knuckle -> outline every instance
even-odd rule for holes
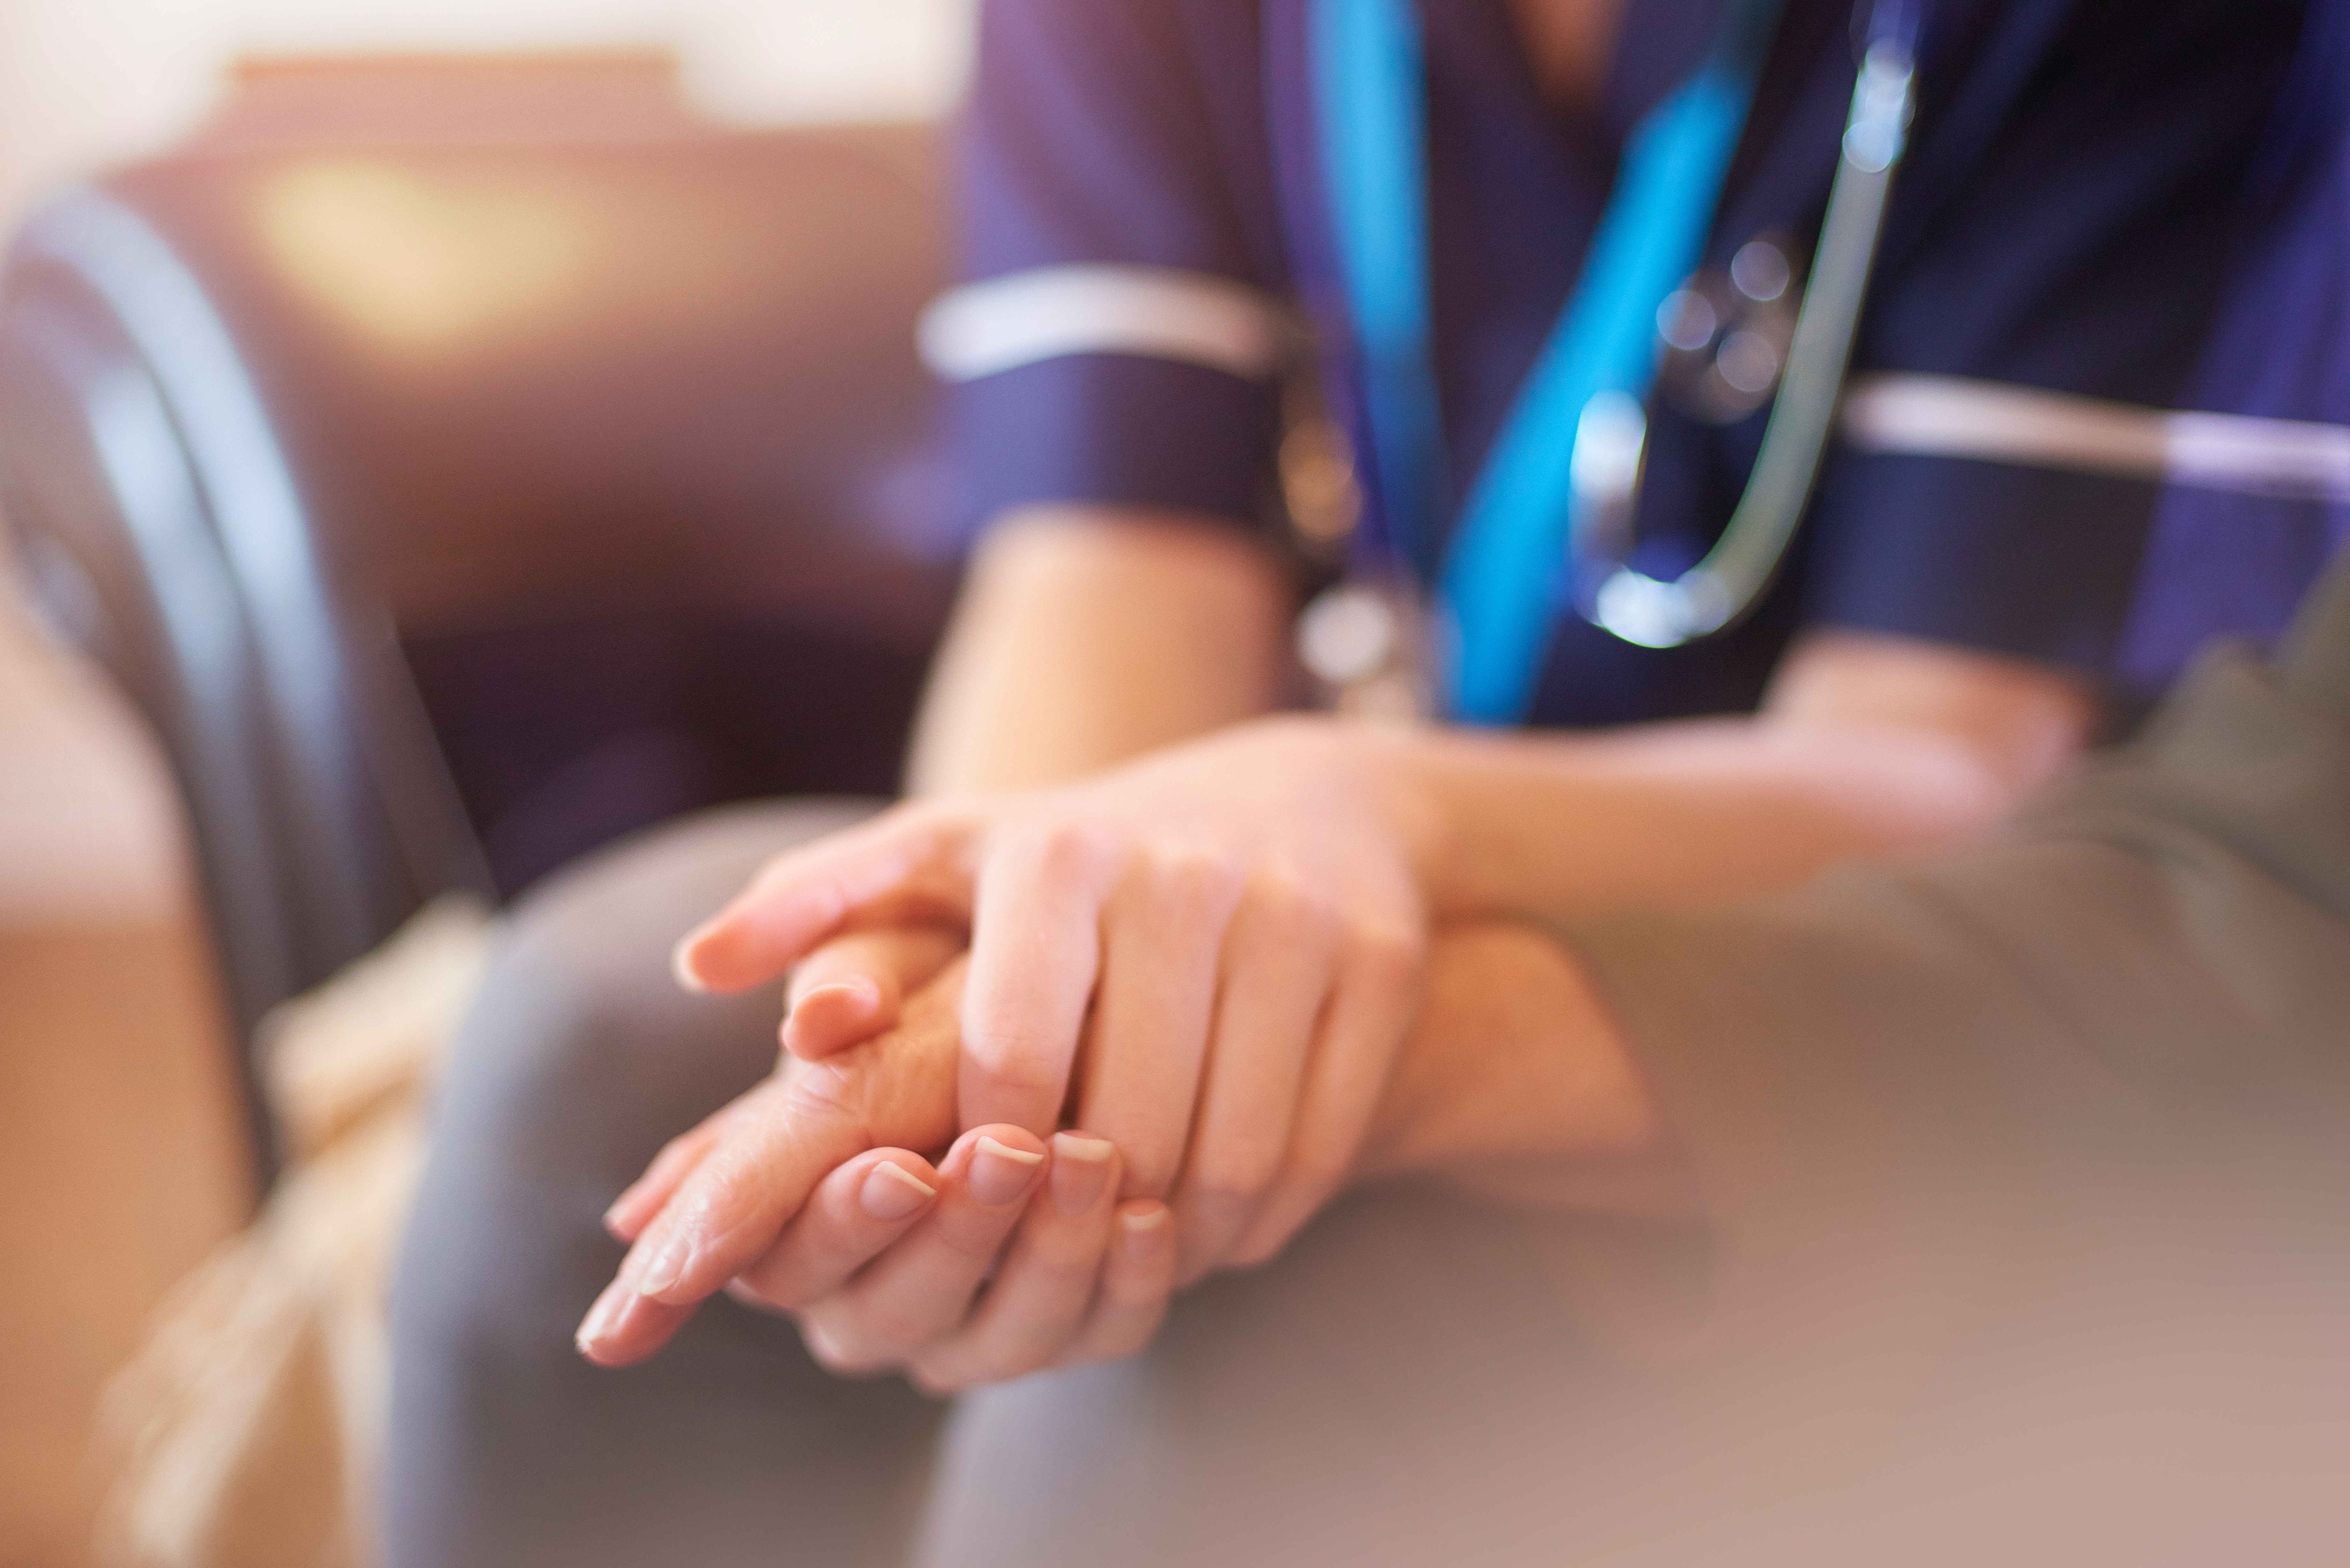
[[[1055,816],[1031,823],[1019,836],[1014,853],[1029,873],[1046,880],[1088,882],[1096,878],[1107,853],[1105,833],[1088,821]]]
[[[1292,868],[1277,867],[1259,872],[1252,880],[1246,895],[1250,925],[1259,940],[1296,956],[1326,954],[1343,924],[1336,904],[1328,893]]]
[[[1202,1152],[1187,1183],[1187,1195],[1210,1210],[1225,1211],[1254,1205],[1272,1187],[1281,1170],[1284,1150],[1268,1144],[1237,1138]]]
[[[864,1075],[846,1064],[831,1062],[800,1064],[784,1081],[781,1094],[782,1112],[788,1120],[864,1125],[869,1109]]]
[[[1070,1054],[1033,1033],[1003,1029],[978,1029],[966,1033],[963,1051],[971,1064],[998,1091],[1027,1096],[1057,1096],[1062,1087],[1063,1064]]]
[[[1130,1140],[1125,1144],[1124,1196],[1164,1199],[1173,1189],[1180,1174],[1179,1165],[1180,1150],[1151,1147],[1140,1140]]]
[[[1365,982],[1385,989],[1406,989],[1417,982],[1425,950],[1425,939],[1418,928],[1398,922],[1357,921],[1347,935],[1347,963]]]
[[[956,1224],[954,1216],[941,1216],[931,1242],[944,1255],[983,1271],[1003,1247],[1009,1221],[994,1217],[972,1216],[973,1224]]]
[[[1155,896],[1186,914],[1203,913],[1230,906],[1240,895],[1247,876],[1235,856],[1214,846],[1181,839],[1170,839],[1153,844],[1144,857],[1142,871]]]

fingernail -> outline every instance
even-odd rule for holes
[[[979,1140],[967,1179],[971,1192],[981,1204],[993,1208],[1010,1203],[1024,1194],[1045,1157],[1042,1153],[1019,1150],[983,1135]]]
[[[669,1236],[643,1270],[636,1282],[636,1291],[639,1295],[655,1296],[674,1287],[685,1274],[693,1254],[691,1237],[681,1229]]]
[[[1063,1215],[1074,1217],[1095,1208],[1106,1191],[1110,1156],[1115,1147],[1107,1140],[1065,1132],[1055,1135],[1054,1141],[1055,1161],[1049,1180],[1054,1204]]]
[[[859,1012],[869,1012],[879,1006],[879,995],[878,988],[870,980],[863,977],[849,977],[822,984],[801,997],[799,1005],[804,1005],[818,997],[830,995],[838,997]]]
[[[702,927],[691,933],[673,949],[671,956],[671,972],[676,982],[682,990],[698,994],[707,994],[709,988],[689,965],[690,955],[706,929]]]
[[[602,1221],[607,1231],[624,1243],[633,1242],[635,1237],[622,1234],[619,1229],[625,1216],[633,1210],[640,1184],[633,1184],[616,1198],[604,1213]]]
[[[905,1220],[931,1201],[937,1190],[895,1163],[884,1160],[876,1164],[861,1185],[858,1197],[859,1206],[873,1220],[887,1222]]]
[[[582,1353],[591,1352],[607,1335],[613,1326],[627,1301],[633,1293],[624,1280],[617,1279],[608,1285],[593,1304],[577,1332],[575,1344]]]
[[[1157,1234],[1167,1223],[1171,1211],[1162,1205],[1144,1212],[1121,1212],[1120,1226],[1123,1241],[1129,1260],[1137,1262],[1147,1261],[1157,1243]]]

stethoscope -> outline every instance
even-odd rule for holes
[[[1783,348],[1751,334],[1720,334],[1709,296],[1691,289],[1778,23],[1781,0],[1732,0],[1706,62],[1635,128],[1579,280],[1471,486],[1443,557],[1433,551],[1448,483],[1432,358],[1423,50],[1415,0],[1311,0],[1317,124],[1375,483],[1353,586],[1310,613],[1305,628],[1310,662],[1316,633],[1336,659],[1406,641],[1366,620],[1405,581],[1432,585],[1433,612],[1416,663],[1435,703],[1465,722],[1513,723],[1528,712],[1563,605],[1627,643],[1669,649],[1727,629],[1754,607],[1778,572],[1806,509],[1836,422],[1851,352],[1915,108],[1918,0],[1876,0],[1815,257]],[[1774,369],[1779,388],[1751,478],[1719,541],[1676,577],[1651,576],[1630,564],[1648,441],[1648,406],[1663,363],[1677,351],[1718,344],[1713,379],[1764,398]],[[1783,256],[1765,243],[1742,249],[1731,272],[1738,296],[1756,305],[1782,302],[1792,282]]]

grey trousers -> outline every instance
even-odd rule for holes
[[[573,1327],[621,1258],[598,1217],[662,1144],[773,1067],[779,994],[725,1000],[686,996],[667,975],[667,949],[777,849],[853,818],[860,807],[837,803],[736,809],[666,829],[593,858],[536,894],[513,917],[440,1089],[432,1153],[400,1272],[394,1310],[395,1383],[386,1525],[392,1568],[667,1563],[856,1565],[1378,1563],[1445,1560],[1482,1540],[1492,1563],[1541,1561],[1598,1518],[1637,1417],[1638,1377],[1596,1352],[1575,1321],[1582,1249],[1619,1240],[1584,1223],[1529,1218],[1409,1188],[1367,1193],[1335,1206],[1274,1265],[1188,1293],[1155,1347],[1128,1363],[1049,1374],[965,1397],[951,1412],[893,1378],[842,1381],[813,1364],[790,1324],[714,1300],[658,1359],[625,1372],[595,1369],[573,1352]]]
[[[396,1297],[391,1564],[912,1563],[927,1568],[1475,1563],[2342,1562],[2350,1545],[2338,1457],[2350,1443],[2350,566],[2312,601],[2281,670],[2224,655],[2206,663],[2147,735],[1989,843],[1912,867],[1842,873],[1788,897],[1724,912],[1580,922],[1567,933],[1616,1009],[1708,1193],[1722,1263],[1715,1303],[1744,1302],[1763,1357],[1703,1386],[1600,1345],[1601,1286],[1673,1272],[1608,1265],[1658,1238],[1503,1211],[1409,1187],[1356,1194],[1328,1209],[1274,1265],[1187,1292],[1148,1353],[931,1405],[892,1380],[843,1383],[814,1368],[789,1325],[717,1302],[649,1366],[607,1374],[573,1356],[570,1330],[620,1258],[597,1215],[660,1145],[770,1067],[778,999],[691,1000],[669,983],[665,949],[769,851],[846,818],[845,808],[773,808],[708,818],[597,858],[520,911],[458,1048]],[[1821,1467],[1786,1467],[1814,1427]]]

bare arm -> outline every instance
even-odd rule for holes
[[[1544,1207],[1655,1217],[1695,1214],[1697,1199],[1653,1099],[1614,1021],[1604,1009],[1573,952],[1543,929],[1512,921],[1477,921],[1447,928],[1431,945],[1422,1007],[1391,1073],[1355,1172],[1359,1179],[1430,1175],[1503,1199]]]
[[[1035,507],[998,518],[978,547],[919,715],[907,772],[910,795],[989,795],[1064,784],[1140,754],[1265,712],[1286,671],[1291,587],[1265,547],[1218,519],[1133,508],[1073,504]],[[961,947],[965,921],[954,912],[923,911],[907,922],[877,920],[811,949],[795,966],[785,1038],[860,1038],[888,1025],[905,999],[930,981]]]
[[[909,772],[910,792],[924,795],[993,793],[1054,784],[1268,711],[1274,705],[1284,659],[1290,589],[1262,545],[1217,522],[1126,508],[1038,507],[1003,519],[981,545],[924,701]]]
[[[1421,824],[1422,883],[1440,915],[1545,914],[1611,905],[1706,903],[1787,887],[1837,861],[1939,843],[1991,826],[2078,754],[2090,735],[2094,706],[2082,682],[2060,672],[1939,645],[1851,633],[1817,633],[1791,651],[1756,717],[1665,723],[1580,736],[1442,732],[1388,738],[1389,768],[1408,800],[1398,819]]]

